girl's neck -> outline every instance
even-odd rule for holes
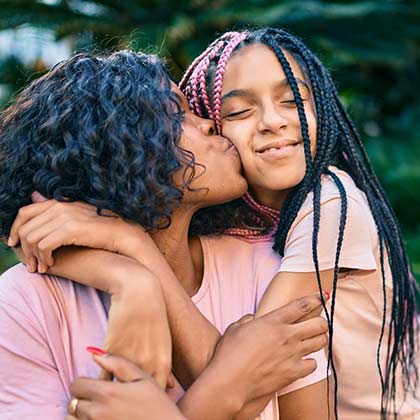
[[[290,190],[288,189],[286,190],[276,191],[265,189],[260,188],[256,189],[250,187],[250,192],[255,201],[268,207],[272,209],[280,211],[287,196]]]
[[[197,264],[194,262],[192,250],[189,244],[188,232],[190,223],[193,215],[197,209],[186,210],[181,208],[175,210],[171,218],[171,224],[168,228],[157,231],[151,234],[153,239],[174,272],[177,278],[190,296],[194,295],[200,287],[202,280],[202,271],[200,268],[196,269]],[[195,251],[194,254],[200,260],[201,255],[197,255],[196,250],[194,246]]]

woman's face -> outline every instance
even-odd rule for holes
[[[201,118],[193,114],[190,110],[186,99],[182,92],[173,84],[173,90],[180,96],[182,108],[185,112],[182,135],[179,145],[184,149],[193,153],[196,161],[195,176],[189,187],[194,191],[184,190],[183,203],[199,208],[223,203],[242,196],[247,191],[247,184],[241,173],[241,162],[237,151],[233,144],[223,137],[215,135],[216,130],[213,121]],[[183,185],[183,169],[175,175],[174,180],[177,185]]]
[[[300,122],[292,91],[288,83],[282,67],[273,51],[266,46],[258,44],[246,47],[241,50],[229,60],[225,70],[222,94],[222,119],[223,135],[230,139],[237,147],[250,190],[259,202],[276,208],[280,207],[288,191],[303,179],[306,167],[305,163],[303,141]],[[289,53],[285,53],[297,81],[304,105],[311,142],[311,151],[313,156],[316,143],[316,117],[310,89],[296,60]]]

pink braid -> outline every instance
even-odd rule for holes
[[[273,239],[278,227],[280,215],[280,211],[276,210],[264,205],[262,205],[256,202],[248,192],[242,198],[246,204],[256,212],[256,220],[264,220],[257,214],[262,214],[272,222],[272,226],[268,233],[262,233],[257,229],[235,228],[230,228],[225,230],[223,233],[233,235],[240,236],[249,241],[250,242],[262,242]]]
[[[190,108],[198,115],[203,117],[200,105],[200,97],[210,118],[215,120],[218,133],[221,134],[221,95],[223,84],[223,77],[227,63],[232,53],[239,43],[243,41],[247,36],[248,32],[229,32],[213,42],[202,54],[196,58],[187,70],[178,86],[187,96]],[[225,230],[224,234],[236,235],[240,236],[252,242],[256,242],[272,240],[277,229],[279,221],[280,212],[263,205],[257,203],[248,192],[242,198],[247,205],[255,211],[255,222],[263,224],[265,220],[269,219],[272,225],[268,233],[263,233],[257,228],[230,228]],[[212,60],[218,55],[220,50],[226,44],[217,65],[214,82],[213,99],[214,106],[212,110],[207,92],[206,79],[206,74]]]
[[[215,40],[208,46],[206,50],[197,57],[188,68],[186,72],[182,78],[178,86],[182,91],[185,87],[185,86],[190,78],[191,75],[195,69],[198,63],[214,49],[217,43],[218,44],[222,42],[220,41],[223,41],[228,37],[235,32],[228,32],[224,34],[219,38]]]
[[[227,32],[222,36],[211,44],[200,56],[195,59],[184,75],[179,85],[180,89],[186,94],[191,108],[196,114],[202,117],[207,116],[214,119],[214,110],[211,105],[207,92],[206,75],[209,67],[212,61],[219,53],[226,43],[230,45],[231,41],[242,33],[236,32]],[[202,114],[200,103],[204,105],[207,115]]]
[[[246,38],[248,34],[247,32],[237,32],[233,39],[231,40],[225,48],[219,60],[216,71],[215,75],[214,84],[213,99],[214,109],[214,118],[218,134],[221,134],[222,130],[221,125],[221,97],[223,85],[223,78],[226,66],[229,59],[236,46]]]

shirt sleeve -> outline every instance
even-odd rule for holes
[[[377,266],[374,249],[375,245],[375,234],[376,230],[368,204],[347,194],[347,214],[341,251],[339,261],[339,268],[345,268],[363,270],[376,270]],[[286,242],[284,255],[279,272],[315,272],[312,249],[313,223],[314,214],[312,206],[302,210],[291,228]],[[320,271],[334,268],[339,231],[341,208],[341,200],[339,196],[334,196],[324,200],[321,204],[320,226],[317,245],[318,258]]]
[[[305,357],[308,359],[313,359],[317,362],[317,367],[314,372],[302,378],[297,380],[291,384],[277,392],[277,396],[281,396],[310,385],[312,385],[322,380],[326,379],[329,374],[328,370],[328,366],[327,359],[324,349],[320,350]]]
[[[65,418],[66,412],[66,398],[67,392],[63,385],[54,362],[46,334],[41,325],[42,314],[36,315],[30,308],[30,291],[26,294],[21,290],[6,290],[2,289],[0,295],[0,358],[1,362],[0,377],[0,419],[47,419],[52,420]],[[2,277],[0,281],[6,281]]]

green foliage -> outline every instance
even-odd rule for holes
[[[0,274],[8,268],[16,264],[18,260],[14,253],[4,244],[0,242]]]
[[[57,39],[71,39],[75,50],[107,50],[129,48],[157,52],[166,57],[175,79],[178,79],[192,59],[216,36],[225,30],[268,25],[282,27],[298,35],[314,49],[331,70],[339,88],[341,96],[366,141],[368,152],[401,222],[413,268],[420,279],[420,224],[418,215],[420,207],[420,123],[420,77],[420,2],[416,0],[353,1],[277,0],[244,0],[240,2],[231,0],[102,0],[98,1],[76,0],[39,1],[35,0],[0,0],[0,29],[16,28],[26,24],[53,30]],[[32,67],[27,68],[13,56],[0,60],[0,83],[7,88],[10,94],[18,90],[36,75]],[[0,262],[6,259],[0,255]]]

